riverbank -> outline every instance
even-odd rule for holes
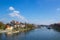
[[[0,33],[4,33],[11,34],[22,32],[26,32],[30,30],[34,30],[30,28],[21,28],[17,30],[0,30]]]

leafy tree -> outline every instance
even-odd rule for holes
[[[4,29],[5,28],[5,24],[2,22],[0,22],[0,29]]]
[[[34,27],[34,25],[32,24],[26,24],[26,28],[28,28],[33,29]]]

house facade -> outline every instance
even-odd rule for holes
[[[11,30],[14,28],[26,27],[24,26],[26,25],[17,21],[13,21],[15,20],[11,21],[10,23],[6,24],[6,29]]]

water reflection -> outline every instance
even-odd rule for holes
[[[55,30],[55,31],[60,32],[60,27],[53,27],[51,28]]]
[[[57,28],[53,28],[55,27],[49,29],[48,27],[41,27],[37,28],[33,30],[26,31],[14,34],[4,34],[6,33],[0,34],[0,40],[60,40],[60,33],[57,33],[59,32],[55,29]],[[58,27],[57,29],[59,29]],[[55,30],[57,31],[54,31]]]

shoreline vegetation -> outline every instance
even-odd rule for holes
[[[27,31],[32,30],[36,27],[35,26],[34,24],[23,23],[16,21],[12,20],[14,21],[12,21],[9,23],[5,24],[2,22],[0,22],[0,33],[4,33],[11,34],[16,33],[23,32]]]
[[[50,27],[56,31],[60,32],[60,23],[56,23],[49,25]]]
[[[10,23],[5,24],[2,22],[0,22],[0,33],[5,33],[10,34],[22,32],[26,32],[32,30],[36,28],[39,28],[42,26],[42,27],[46,26],[49,30],[50,28],[60,32],[60,23],[57,23],[48,25],[38,25],[26,23],[24,23],[12,20]],[[39,27],[37,27],[37,26],[38,26]]]

